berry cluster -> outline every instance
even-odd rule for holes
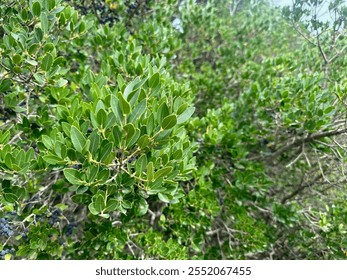
[[[7,219],[3,218],[1,218],[0,221],[0,236],[3,236],[10,237],[14,235],[14,233],[12,225],[9,224]]]
[[[11,249],[7,249],[0,251],[0,259],[4,259],[5,255],[8,254],[12,254],[16,251],[12,248]]]
[[[70,236],[73,232],[73,229],[78,226],[77,225],[76,223],[70,223],[68,224],[67,224],[65,228],[65,232],[66,236]]]
[[[116,9],[110,9],[110,8],[107,4],[106,5],[104,0],[83,0],[79,1],[69,1],[79,10],[80,10],[83,15],[86,15],[92,13],[96,15],[98,19],[98,21],[102,24],[106,24],[108,23],[111,27],[115,22],[119,21],[119,18],[118,13]]]
[[[60,209],[58,208],[54,208],[52,212],[51,211],[51,215],[48,218],[48,224],[50,225],[54,225],[56,223],[60,221],[60,218],[62,214]]]

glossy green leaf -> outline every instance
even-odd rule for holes
[[[126,143],[126,147],[130,148],[131,147],[138,141],[140,134],[141,134],[140,129],[136,128],[135,131],[134,136],[129,139],[127,139]]]
[[[52,55],[49,53],[47,53],[43,59],[41,65],[41,69],[45,71],[49,71],[52,65],[53,61]]]
[[[111,100],[110,102],[111,108],[117,120],[118,124],[122,124],[123,122],[123,118],[121,109],[119,103],[119,101],[117,97],[113,95],[111,95]]]
[[[149,80],[149,86],[150,88],[154,88],[158,86],[160,81],[160,77],[159,73],[156,73],[152,75]]]
[[[159,169],[159,170],[155,172],[154,179],[155,179],[166,176],[167,175],[173,170],[173,167],[169,166],[167,167],[163,167],[165,168]]]
[[[162,201],[166,203],[170,203],[170,199],[169,199],[168,195],[167,195],[163,193],[158,193],[158,198]]]
[[[144,112],[145,112],[147,104],[147,100],[145,99],[143,99],[133,110],[130,116],[129,117],[128,121],[130,122],[134,122],[140,119]]]
[[[134,125],[131,123],[127,123],[129,124],[125,125],[123,129],[124,129],[123,134],[125,137],[126,142],[128,142],[134,135],[136,130],[135,129]]]
[[[32,5],[32,12],[34,16],[39,17],[41,14],[41,4],[38,2],[34,2]]]
[[[163,120],[161,125],[162,129],[167,130],[167,129],[171,129],[173,127],[177,124],[177,118],[175,114],[171,114],[171,115],[165,117]]]
[[[55,165],[62,162],[62,159],[55,155],[49,154],[51,155],[47,155],[43,156],[44,162],[45,160],[48,164]]]
[[[51,148],[52,150],[53,145],[52,140],[49,136],[45,135],[42,136],[42,141],[46,148],[50,150]]]
[[[146,200],[142,198],[140,198],[140,199],[137,203],[135,207],[135,212],[137,216],[142,216],[146,214],[148,210],[148,204]]]
[[[177,123],[179,124],[183,123],[189,119],[193,114],[195,110],[195,108],[193,107],[188,107],[184,112],[177,117]]]
[[[112,198],[110,200],[109,198],[106,204],[106,208],[105,211],[110,212],[115,211],[118,207],[120,202],[116,199]]]
[[[119,105],[121,110],[123,114],[124,115],[128,115],[131,111],[131,107],[128,101],[124,98],[122,94],[120,94],[118,95]]]
[[[67,168],[63,170],[63,172],[65,177],[71,184],[76,185],[80,185],[82,182],[81,177],[80,179],[81,175],[77,170],[71,168]]]
[[[93,182],[95,180],[99,170],[99,167],[98,166],[90,165],[87,170],[87,178],[88,182]]]
[[[43,32],[41,28],[36,27],[34,33],[35,33],[35,37],[38,42],[41,42],[43,38]]]
[[[11,79],[3,79],[0,84],[0,92],[5,92],[10,89],[10,88],[12,84],[12,83]]]
[[[97,175],[97,179],[100,183],[104,183],[105,182],[109,179],[110,175],[110,170],[106,169],[102,169],[104,170],[99,171]]]
[[[86,23],[83,19],[80,23],[79,28],[79,33],[82,33],[86,31]]]
[[[122,136],[123,136],[122,131],[119,126],[115,126],[112,131],[114,141],[114,145],[117,147],[119,147],[121,142]]]
[[[106,204],[105,202],[106,198],[104,194],[105,193],[99,192],[93,197],[95,197],[93,204],[95,209],[97,212],[101,212],[106,208]]]
[[[100,162],[104,162],[109,156],[112,150],[113,146],[114,145],[106,140],[104,140],[101,145],[100,150],[99,160]]]
[[[128,99],[128,97],[132,91],[135,85],[138,81],[136,80],[131,81],[129,84],[128,84],[124,90],[124,91],[123,95],[125,99]]]
[[[154,167],[153,162],[149,162],[147,165],[147,179],[148,181],[152,181],[154,178]]]
[[[136,174],[139,176],[141,176],[143,172],[144,172],[146,168],[148,163],[147,162],[147,157],[144,153],[139,159],[138,158],[135,164]]]
[[[46,12],[42,12],[40,16],[41,23],[41,27],[44,34],[47,34],[49,29],[49,25],[47,13]]]
[[[71,136],[71,140],[74,147],[78,152],[82,153],[82,151],[86,143],[86,139],[84,135],[83,135],[79,129],[72,125],[71,128],[71,132],[70,130]]]
[[[107,129],[113,127],[115,125],[116,125],[117,120],[113,112],[110,112],[107,116],[106,121],[104,123],[104,128]]]
[[[145,149],[147,146],[148,148],[149,142],[150,144],[149,140],[149,136],[145,134],[146,135],[143,135],[138,139],[137,144],[141,149]]]
[[[105,110],[101,109],[100,109],[97,114],[97,121],[99,126],[97,127],[102,128],[103,128],[105,123],[106,123],[106,118],[107,118]]]
[[[148,117],[147,122],[147,134],[150,135],[151,135],[154,129],[154,117],[153,113]]]
[[[89,150],[93,156],[95,156],[99,148],[100,138],[99,134],[97,130],[93,130],[93,132],[89,135],[90,143]]]
[[[99,213],[100,212],[95,209],[95,206],[93,202],[89,204],[88,207],[89,211],[94,215],[98,215]]]
[[[158,109],[157,113],[157,117],[158,123],[162,123],[162,121],[165,117],[169,115],[169,109],[166,103],[164,102]]]

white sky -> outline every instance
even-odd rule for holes
[[[329,20],[331,19],[328,10],[328,2],[332,2],[330,1],[325,1],[326,3],[324,4],[319,12],[320,18],[323,20]],[[282,6],[291,5],[293,2],[293,0],[269,0],[270,2],[277,6]],[[345,0],[345,4],[347,7],[347,0]]]

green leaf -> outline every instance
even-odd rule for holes
[[[178,116],[177,121],[178,124],[184,123],[186,121],[192,116],[195,110],[195,108],[193,107],[188,107],[183,113]]]
[[[167,188],[163,187],[162,181],[163,183],[163,178],[159,178],[149,184],[149,188],[151,188],[146,192],[150,195],[154,195],[159,193],[162,192],[166,191],[166,189]]]
[[[102,128],[103,128],[106,121],[106,112],[102,109],[100,109],[97,114],[97,121],[99,126],[97,127]]]
[[[62,125],[62,129],[66,135],[70,138],[71,138],[71,126],[70,124],[66,122],[62,122],[61,127]]]
[[[154,116],[152,112],[151,115],[148,117],[147,122],[147,134],[150,135],[151,135],[154,129]]]
[[[147,156],[144,154],[136,161],[135,166],[136,174],[140,177],[145,170],[147,165]]]
[[[43,59],[41,65],[41,69],[43,69],[45,71],[49,71],[51,67],[53,62],[53,58],[51,54],[49,52]]]
[[[183,151],[180,149],[178,150],[177,150],[172,154],[172,158],[176,160],[177,160],[181,159],[183,155]]]
[[[110,102],[111,108],[113,112],[114,113],[118,123],[121,124],[123,123],[123,118],[120,107],[119,102],[119,101],[116,96],[112,95],[111,96],[111,100]]]
[[[169,203],[170,201],[169,197],[165,194],[161,193],[158,193],[158,198],[162,201],[166,203]]]
[[[183,103],[177,110],[177,115],[180,115],[181,114],[187,109],[188,105],[187,103]]]
[[[147,104],[147,100],[145,99],[142,100],[142,101],[137,104],[137,105],[133,110],[128,120],[129,122],[133,122],[141,118],[142,114],[145,112]]]
[[[99,159],[100,162],[104,162],[109,156],[112,150],[113,146],[114,145],[106,140],[104,140],[101,145],[101,147]]]
[[[56,82],[55,87],[61,88],[59,87],[61,87],[65,86],[68,82],[68,81],[62,78],[61,78]]]
[[[42,12],[40,17],[41,23],[41,27],[44,34],[47,34],[48,32],[49,25],[48,21],[48,17],[46,12]]]
[[[93,132],[89,135],[90,143],[89,150],[94,157],[99,149],[100,137],[97,130],[93,130]]]
[[[45,79],[43,75],[39,73],[36,73],[33,75],[35,79],[40,85],[44,85],[45,83]]]
[[[105,209],[106,205],[105,203],[106,197],[105,193],[104,192],[99,190],[95,196],[94,194],[93,200],[93,204],[96,211],[101,212]]]
[[[113,112],[110,112],[108,115],[104,124],[104,128],[107,129],[114,126],[115,125],[117,121],[115,116]]]
[[[82,193],[84,194],[79,194],[71,196],[72,201],[78,204],[80,204],[84,205],[88,204],[89,201],[90,203],[90,195],[86,193]]]
[[[131,123],[127,123],[129,124],[125,125],[123,129],[124,129],[124,135],[127,143],[134,135],[135,133],[135,128],[133,124]]]
[[[71,140],[74,147],[78,152],[82,153],[84,147],[86,143],[86,139],[83,134],[79,131],[79,129],[72,125],[71,128],[71,132],[70,130],[71,136]]]
[[[147,166],[147,177],[148,181],[153,181],[154,177],[154,167],[153,162],[149,162]]]
[[[81,33],[85,32],[86,28],[86,23],[83,19],[80,23],[79,28],[79,33]]]
[[[107,201],[107,202],[105,211],[110,212],[114,211],[118,208],[119,204],[119,201],[116,199],[112,198]]]
[[[55,47],[53,43],[47,43],[46,45],[45,43],[44,50],[46,53],[51,52],[55,49]]]
[[[47,149],[51,150],[53,146],[52,140],[49,136],[45,135],[43,135],[42,138],[42,142]]]
[[[81,185],[79,184],[83,183],[80,178],[81,175],[80,174],[77,170],[70,168],[65,168],[63,172],[65,177],[71,184],[76,185]]]
[[[126,100],[132,91],[136,83],[138,83],[138,80],[134,80],[128,84],[124,90],[124,94],[123,95]]]
[[[162,121],[165,117],[169,115],[169,110],[167,104],[164,102],[158,109],[157,113],[157,117],[158,123],[162,123]]]
[[[55,155],[49,154],[51,155],[47,155],[43,156],[44,162],[45,160],[48,164],[55,165],[60,162],[62,162],[62,159]]]
[[[93,202],[89,204],[88,207],[89,211],[94,215],[98,215],[100,213],[95,209],[94,204]]]
[[[33,43],[35,44],[33,44],[28,48],[28,52],[30,55],[34,55],[38,50],[39,48],[39,44]]]
[[[118,96],[119,101],[119,105],[121,110],[124,116],[125,115],[126,115],[130,113],[131,111],[131,107],[128,101],[126,100],[125,99],[121,93]]]
[[[49,11],[52,10],[55,6],[56,5],[55,0],[47,0],[46,2],[47,8]]]
[[[11,193],[4,193],[4,198],[6,202],[14,204],[15,203],[18,201],[18,197],[15,194]]]
[[[163,120],[161,125],[162,129],[167,130],[167,129],[171,129],[173,127],[177,124],[177,118],[175,114],[171,114],[171,115],[165,117]]]
[[[41,14],[41,6],[39,2],[34,2],[32,6],[32,12],[34,16],[39,17]]]
[[[150,88],[154,88],[159,84],[160,80],[160,78],[159,73],[156,73],[152,75],[149,80],[149,86]]]
[[[37,66],[38,64],[38,62],[34,60],[30,59],[26,59],[25,61],[29,64],[33,66]]]
[[[334,110],[336,108],[333,106],[329,106],[331,107],[327,107],[324,111],[325,114],[328,114]]]
[[[139,201],[137,203],[135,209],[135,214],[138,216],[142,216],[146,214],[148,210],[148,205],[147,201],[143,198],[141,197]]]
[[[0,84],[0,92],[5,92],[11,87],[12,83],[11,79],[3,79]]]
[[[143,135],[138,139],[137,144],[141,149],[146,149],[144,148],[148,147],[149,143],[149,136],[145,134],[146,135]]]
[[[107,181],[109,179],[110,175],[110,170],[106,169],[102,169],[104,170],[99,171],[97,175],[97,180],[100,182],[98,183],[103,183]]]
[[[12,61],[16,64],[17,64],[17,65],[21,63],[23,59],[21,55],[20,54],[16,54],[12,57]]]
[[[156,172],[155,171],[154,179],[155,179],[166,176],[168,174],[173,170],[173,167],[169,166],[167,167],[165,167],[161,169]]]
[[[116,147],[120,147],[119,146],[121,142],[122,136],[123,135],[121,130],[119,126],[118,125],[114,127],[112,131],[113,135],[114,143]]]
[[[35,34],[35,39],[39,42],[41,42],[43,38],[43,32],[41,28],[36,27],[34,32]]]
[[[87,174],[86,172],[87,176],[88,182],[93,182],[95,179],[98,173],[99,169],[99,167],[98,166],[90,165],[87,169]]]

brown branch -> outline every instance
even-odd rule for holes
[[[305,189],[313,185],[318,180],[322,178],[322,177],[321,173],[320,175],[316,176],[313,181],[306,184],[302,184],[294,191],[290,194],[284,197],[281,201],[282,204],[286,203],[286,202],[300,193]]]
[[[292,148],[296,147],[303,144],[310,142],[314,140],[326,137],[334,136],[339,135],[345,133],[347,133],[347,129],[342,129],[340,130],[328,131],[311,134],[305,138],[301,138],[297,139],[292,142],[286,144],[273,153],[265,157],[275,158],[280,155]]]

